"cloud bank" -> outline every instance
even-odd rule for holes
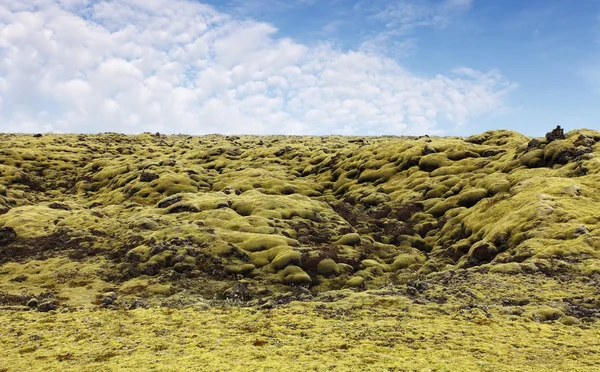
[[[236,18],[199,3],[185,0],[0,0],[0,132],[153,132],[202,134],[206,133],[371,134],[412,134],[439,133],[501,109],[512,84],[496,71],[481,72],[462,67],[444,75],[425,77],[412,74],[390,58],[363,50],[342,52],[323,42],[307,45],[277,36],[277,30],[269,24]],[[448,3],[470,3],[456,0]]]

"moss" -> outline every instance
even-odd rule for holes
[[[501,193],[506,193],[510,191],[511,187],[510,182],[508,181],[499,181],[493,183],[488,186],[487,190],[489,195],[495,195]]]
[[[255,265],[251,264],[242,264],[238,265],[229,265],[225,266],[225,270],[229,273],[238,275],[236,274],[246,275],[250,273],[255,269]]]
[[[310,285],[312,282],[312,280],[308,274],[298,266],[290,265],[285,268],[284,270],[280,271],[279,276],[282,282],[289,285]]]
[[[294,186],[292,185],[285,185],[282,189],[282,194],[286,195],[290,195],[295,193],[296,191]]]
[[[426,199],[435,198],[440,198],[446,194],[449,190],[450,188],[444,185],[437,185],[426,192],[425,197]]]
[[[336,275],[338,272],[337,264],[334,260],[330,259],[324,259],[319,262],[317,266],[317,272],[321,275],[325,276],[329,276]]]
[[[268,235],[250,235],[250,237],[238,243],[238,246],[244,250],[250,252],[254,252],[266,250],[278,246],[283,246],[288,245],[289,240],[282,236]]]
[[[297,251],[292,250],[288,250],[280,253],[271,261],[271,266],[276,270],[281,270],[290,265],[300,266],[301,262],[301,253]]]
[[[418,164],[420,169],[427,172],[431,172],[437,169],[451,164],[446,155],[442,153],[433,153],[435,154],[430,154],[423,156],[420,160]]]
[[[387,182],[389,180],[396,174],[396,169],[393,167],[387,166],[389,167],[384,167],[380,169],[374,170],[367,170],[361,173],[358,179],[358,183],[368,183],[366,182],[372,183],[376,185]]]
[[[171,251],[164,251],[150,257],[148,261],[148,263],[153,265],[157,265],[161,267],[167,265],[172,257],[173,257],[173,252]]]
[[[356,276],[351,278],[344,284],[345,289],[346,288],[364,288],[365,284],[365,280],[362,276]]]
[[[544,306],[532,312],[532,317],[533,319],[541,322],[557,320],[564,316],[564,312],[562,310],[552,307]]]
[[[476,204],[481,200],[487,197],[487,190],[482,188],[477,188],[473,189],[466,190],[460,193],[458,201],[459,205],[467,207],[470,207]]]
[[[360,244],[361,240],[360,235],[356,233],[350,233],[342,236],[336,241],[337,244],[344,245],[354,246]]]
[[[157,222],[152,220],[148,218],[141,218],[135,222],[135,226],[138,228],[145,230],[156,230],[159,226]]]
[[[391,265],[391,269],[394,271],[411,267],[412,266],[421,262],[420,258],[417,256],[410,254],[403,254],[396,256],[392,264]]]
[[[435,217],[440,217],[444,215],[447,211],[453,208],[456,208],[457,206],[453,201],[445,200],[443,201],[439,201],[430,207],[427,211],[427,212]]]
[[[147,262],[150,256],[150,249],[149,247],[145,245],[141,245],[127,252],[126,257],[126,259],[130,262]]]
[[[401,314],[403,324],[411,318],[419,337],[409,336],[423,349],[434,350],[439,361],[449,356],[430,341],[440,337],[426,333],[434,326],[480,335],[478,346],[492,352],[452,354],[453,363],[439,364],[396,342],[389,364],[383,359],[372,365],[361,362],[373,351],[378,358],[383,349],[375,336],[356,336],[365,346],[363,354],[346,353],[360,364],[335,365],[336,358],[326,367],[348,369],[390,369],[407,353],[402,365],[409,369],[474,369],[482,359],[494,370],[508,369],[496,352],[519,359],[531,369],[539,369],[540,349],[529,349],[531,360],[524,357],[527,345],[520,343],[519,354],[492,341],[499,331],[531,338],[528,319],[540,307],[565,305],[564,313],[598,306],[592,278],[600,272],[597,193],[600,165],[596,131],[584,131],[551,142],[528,138],[509,131],[489,131],[466,142],[460,138],[367,137],[203,136],[45,135],[41,137],[0,133],[0,226],[14,228],[18,238],[0,238],[0,301],[24,292],[38,296],[47,291],[55,294],[61,317],[60,306],[98,308],[96,295],[114,290],[129,305],[139,296],[153,306],[206,308],[207,297],[225,313],[238,310],[220,307],[224,291],[243,275],[253,296],[249,308],[272,307],[270,315],[289,310],[286,328],[279,322],[278,331],[300,327],[305,315],[322,329],[331,330],[327,322],[344,316],[350,331],[387,321],[380,315],[390,310],[389,326]],[[133,355],[105,360],[103,366],[85,364],[85,352],[70,360],[67,369],[127,369],[123,363],[149,355],[138,345]],[[534,325],[552,335],[560,334],[565,344],[578,342],[561,322]],[[276,368],[282,360],[258,359],[254,354],[235,368],[258,369]],[[301,348],[301,341],[290,334],[257,335],[271,346],[271,339]],[[363,278],[364,287],[378,294],[340,290],[351,277]],[[290,299],[308,300],[315,296],[306,308],[286,308]],[[463,334],[457,331],[453,350],[467,350]],[[575,329],[593,337],[593,322],[585,322],[586,327]],[[294,282],[310,288],[310,295],[300,289],[289,292]],[[0,341],[9,347],[21,338],[9,336]],[[196,319],[201,329],[210,329],[199,314]],[[50,365],[54,356],[35,354]],[[475,304],[486,310],[463,310]],[[515,299],[532,301],[528,304],[513,304]],[[383,336],[393,326],[376,330]],[[253,324],[244,312],[244,325]],[[544,338],[536,329],[536,341]],[[203,353],[216,360],[220,355]],[[177,355],[195,355],[187,350]],[[481,195],[469,196],[476,189]]]
[[[260,251],[252,253],[251,256],[252,262],[258,267],[262,267],[267,265],[271,263],[280,253],[289,252],[290,248],[287,246],[277,246],[264,251]]]
[[[581,325],[581,321],[578,319],[574,317],[570,316],[563,316],[558,319],[558,321],[561,323],[567,326]]]
[[[521,164],[522,164],[530,168],[534,168],[544,166],[544,150],[540,149],[532,150],[521,156],[520,160]]]
[[[383,193],[376,192],[368,195],[360,200],[361,204],[362,204],[366,207],[370,207],[379,205],[390,201],[390,197],[387,194]]]
[[[521,265],[518,263],[513,263],[515,262],[511,263],[510,263],[495,265],[490,268],[490,272],[493,273],[510,274],[512,275],[521,273],[522,271]]]

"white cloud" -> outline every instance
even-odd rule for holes
[[[0,0],[0,131],[35,132],[100,132],[104,131],[133,132],[151,131],[195,133],[274,133],[415,134],[440,132],[452,126],[465,124],[470,119],[502,108],[505,94],[512,86],[499,73],[459,69],[446,76],[422,77],[411,74],[389,58],[364,51],[341,52],[326,44],[310,46],[276,36],[277,30],[269,24],[237,19],[195,2],[183,0]],[[469,1],[447,0],[448,6],[461,7]]]
[[[362,13],[372,13],[368,18],[381,26],[380,31],[372,35],[367,35],[359,49],[366,52],[393,56],[397,58],[402,58],[413,54],[417,47],[417,39],[409,36],[419,28],[429,27],[439,29],[444,29],[453,21],[470,10],[475,0],[444,0],[434,2],[430,0],[395,0],[393,1],[362,1],[357,4],[357,9]]]
[[[430,26],[442,28],[447,26],[451,19],[469,10],[473,4],[474,0],[446,0],[436,3],[426,0],[398,0],[394,1],[386,1],[383,6],[378,2],[373,3],[371,6],[375,12],[370,18],[384,22],[387,28],[399,34],[405,34],[413,30],[418,27]]]

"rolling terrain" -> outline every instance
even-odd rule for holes
[[[563,131],[558,127],[541,139],[499,129],[468,137],[408,137],[200,136],[145,134],[136,135],[0,134],[0,361],[0,371],[53,369],[68,370],[281,370],[365,370],[422,371],[600,370],[600,132],[588,130]]]

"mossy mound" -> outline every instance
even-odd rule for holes
[[[218,296],[239,280],[266,293],[287,293],[290,287],[305,287],[315,292],[355,288],[375,289],[413,277],[476,267],[493,275],[569,275],[576,279],[599,275],[600,227],[597,186],[600,179],[600,131],[580,130],[561,134],[560,130],[544,138],[529,138],[511,131],[491,131],[466,138],[410,137],[324,137],[248,136],[122,135],[111,133],[95,135],[0,135],[0,230],[0,269],[18,277],[18,269],[29,273],[31,262],[48,262],[54,269],[95,267],[87,287],[49,279],[20,282],[19,290],[36,293],[50,287],[59,303],[94,304],[96,295],[117,290],[153,299],[173,298],[181,293],[202,296]],[[3,275],[0,290],[17,290]],[[73,298],[73,288],[77,288],[83,300]]]

